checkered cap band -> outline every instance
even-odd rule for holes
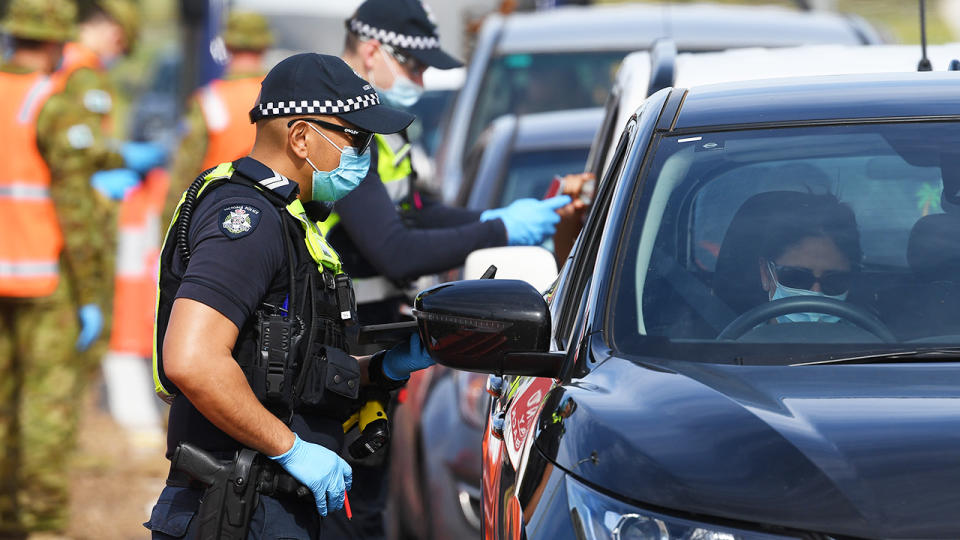
[[[372,93],[345,100],[308,100],[259,103],[258,108],[260,117],[279,116],[298,114],[334,115],[356,111],[381,103],[378,94]]]
[[[403,49],[414,50],[439,49],[440,45],[439,39],[435,36],[415,36],[402,34],[392,31],[385,30],[373,27],[356,19],[352,19],[350,22],[350,29],[364,39],[375,39],[383,43]]]

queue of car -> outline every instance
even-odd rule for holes
[[[943,239],[960,223],[960,187],[952,158],[958,125],[955,73],[914,74],[920,47],[878,45],[877,33],[858,19],[845,19],[853,39],[798,37],[782,28],[779,42],[695,46],[677,39],[646,39],[609,74],[604,92],[546,114],[511,101],[532,77],[525,73],[550,45],[529,46],[549,31],[508,31],[550,20],[540,15],[495,18],[483,33],[462,88],[448,114],[438,153],[437,177],[446,198],[477,210],[502,205],[520,196],[542,197],[547,177],[584,170],[597,174],[598,192],[575,248],[562,269],[529,248],[499,248],[472,255],[463,276],[476,278],[490,263],[508,270],[500,279],[447,283],[420,293],[415,308],[421,332],[441,365],[412,379],[406,401],[395,416],[391,501],[405,535],[434,538],[755,538],[954,537],[959,533],[947,509],[957,502],[948,487],[960,474],[947,449],[956,446],[957,370],[948,363],[960,339],[960,315],[951,273],[960,269],[960,246]],[[797,208],[835,202],[849,211],[858,234],[846,268],[830,271],[832,295],[767,300],[766,280],[774,275],[801,288],[825,285],[787,265],[759,265],[764,236],[782,216],[804,216]],[[945,70],[960,53],[957,45],[929,47],[935,68]],[[550,152],[549,136],[569,145],[553,159],[525,159],[523,153]],[[742,29],[739,34],[761,40],[768,34]],[[483,106],[504,108],[484,117]],[[565,111],[604,104],[602,110]],[[799,78],[736,82],[787,76]]]
[[[601,106],[605,101],[617,64],[630,52],[648,49],[661,37],[670,37],[681,51],[702,52],[744,47],[777,47],[807,44],[875,44],[883,41],[877,31],[859,17],[822,12],[805,12],[776,7],[696,4],[692,5],[621,4],[584,7],[574,6],[532,13],[488,17],[480,31],[464,84],[450,113],[450,120],[437,156],[437,173],[444,200],[453,203],[461,199],[463,162],[482,131],[498,116]]]

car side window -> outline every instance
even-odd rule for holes
[[[606,218],[617,179],[621,173],[625,162],[631,136],[637,124],[632,121],[623,132],[618,143],[609,169],[600,182],[598,191],[585,225],[578,238],[573,251],[570,282],[560,300],[559,319],[556,329],[558,337],[563,341],[562,345],[566,348],[570,343],[569,338],[583,307],[582,298],[592,276],[598,251],[600,238]]]

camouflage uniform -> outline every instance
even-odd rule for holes
[[[161,223],[165,225],[169,223],[175,208],[182,194],[201,171],[202,164],[208,149],[209,131],[200,101],[196,95],[189,101],[183,122],[184,133],[174,160],[171,173],[171,183]],[[273,45],[273,37],[266,19],[261,15],[249,12],[235,11],[230,13],[223,36],[225,45],[232,51],[248,51],[261,52]],[[265,71],[248,72],[229,68],[224,80],[232,80],[254,77],[263,78]],[[226,157],[219,162],[230,158]],[[252,99],[250,106],[254,104]]]
[[[109,150],[102,132],[102,116],[91,96],[97,95],[99,77],[88,70],[79,70],[66,82],[62,91],[47,98],[37,117],[37,148],[51,171],[50,193],[55,205],[64,245],[61,255],[59,287],[52,295],[40,298],[0,298],[0,447],[0,534],[15,534],[39,530],[60,530],[66,526],[68,502],[67,479],[68,461],[75,439],[78,416],[87,370],[77,363],[75,344],[79,329],[77,314],[79,306],[94,303],[104,309],[103,298],[110,285],[102,276],[109,237],[103,236],[101,215],[106,201],[95,194],[88,180],[95,170],[121,166],[121,157]],[[72,28],[75,7],[69,0],[13,0],[5,27],[12,36],[43,41],[63,42]],[[42,33],[30,33],[30,26],[17,26],[17,16],[43,21]],[[30,71],[8,62],[0,70],[9,73],[26,73]]]
[[[81,354],[83,364],[92,372],[98,368],[107,351],[113,319],[113,289],[116,261],[120,206],[119,202],[109,200],[96,192],[97,213],[92,215],[98,218],[101,234],[94,247],[100,255],[97,267],[102,281],[97,302],[103,309],[103,332],[92,346]],[[76,86],[75,96],[89,96],[101,92],[105,99],[101,99],[92,112],[99,117],[104,141],[111,141],[118,146],[121,132],[120,119],[116,113],[121,101],[108,71],[97,58],[96,64],[77,69],[70,76],[70,83]],[[127,43],[126,53],[129,53],[136,41],[140,24],[138,6],[131,0],[96,0],[95,4],[121,27]],[[95,172],[109,168],[124,167],[122,160],[106,162],[97,158],[89,160],[84,157],[84,166],[88,181]],[[72,70],[66,61],[63,69]],[[86,50],[86,54],[96,55],[92,51]],[[107,167],[103,164],[112,162],[112,166]],[[84,47],[75,42],[74,47]]]

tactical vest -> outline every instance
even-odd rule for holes
[[[360,373],[358,362],[346,353],[346,326],[355,320],[355,308],[349,279],[342,271],[339,256],[320,234],[317,223],[309,219],[299,199],[288,203],[272,192],[235,172],[232,163],[224,163],[200,176],[183,195],[177,206],[161,252],[153,358],[153,368],[156,391],[161,398],[170,401],[179,392],[163,372],[162,345],[171,310],[182,276],[173,275],[173,257],[189,257],[187,239],[193,206],[187,202],[194,198],[197,202],[212,190],[226,182],[237,183],[257,189],[280,215],[288,263],[289,283],[287,290],[280,292],[268,292],[257,312],[244,323],[233,350],[233,356],[242,368],[255,395],[270,410],[283,419],[294,412],[317,413],[345,420],[357,407]]]

